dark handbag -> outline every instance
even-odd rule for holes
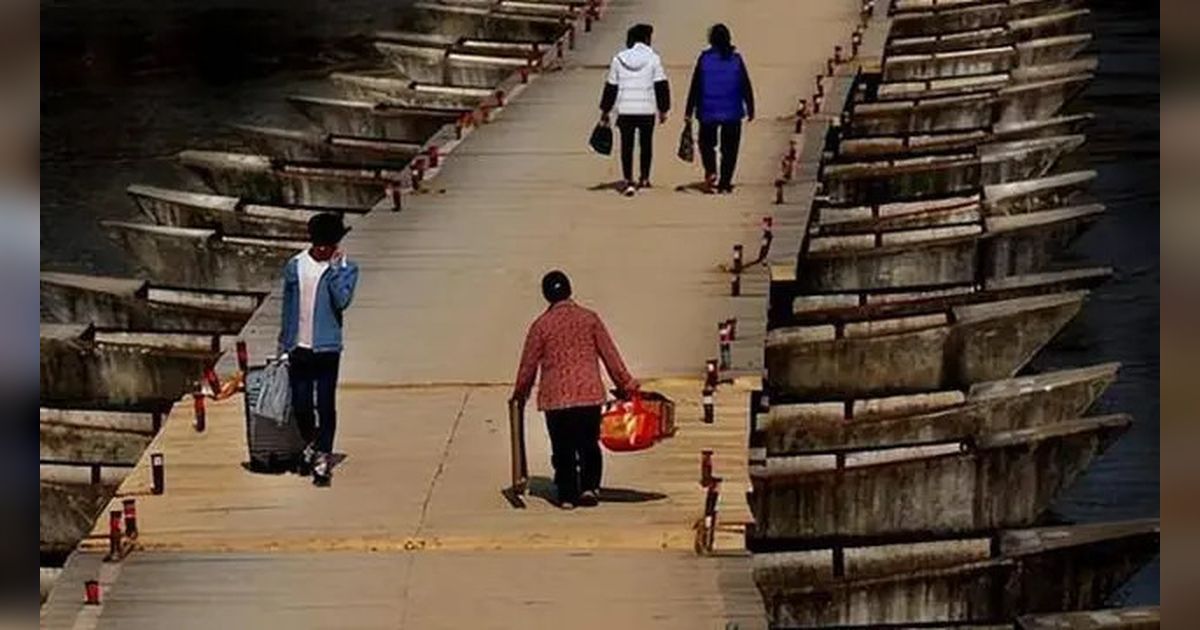
[[[677,155],[681,160],[691,163],[694,159],[694,141],[691,120],[687,119],[684,124],[680,139]]]
[[[610,155],[613,147],[613,133],[611,127],[602,121],[596,125],[591,134],[589,141],[589,146],[597,153],[603,155]]]

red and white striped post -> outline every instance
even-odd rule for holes
[[[164,459],[163,453],[151,453],[150,461],[151,463],[152,481],[151,492],[155,495],[162,495],[165,490],[165,482]]]
[[[122,535],[121,527],[123,514],[122,510],[110,510],[109,515],[109,553],[105,560],[112,561],[120,560]]]
[[[238,369],[244,374],[248,371],[249,365],[248,349],[247,344],[244,340],[238,340],[235,344]]]
[[[733,276],[731,282],[731,294],[734,298],[740,296],[741,288],[741,281],[740,277],[743,269],[743,247],[740,243],[733,247]]]
[[[136,539],[138,535],[136,504],[135,498],[126,498],[122,500],[125,534],[131,539]]]
[[[84,587],[85,593],[84,605],[95,606],[99,606],[101,602],[101,592],[99,582],[93,579],[85,581]]]
[[[718,323],[719,357],[720,370],[729,370],[731,366],[731,341],[727,320]]]
[[[701,487],[706,488],[713,482],[713,463],[712,459],[714,451],[711,449],[703,449],[701,452],[701,463],[700,478],[699,482]]]
[[[192,394],[193,398],[193,408],[194,414],[193,427],[196,432],[204,432],[206,428],[206,406],[204,393],[201,391],[197,391]]]

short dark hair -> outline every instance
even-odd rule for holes
[[[723,57],[727,57],[732,53],[733,47],[731,40],[731,34],[727,26],[722,23],[718,23],[711,27],[709,33],[708,40],[713,49],[720,53]]]
[[[569,279],[563,271],[554,270],[544,275],[542,282],[542,293],[546,300],[552,304],[565,300],[571,297],[572,291]]]
[[[638,43],[650,45],[652,37],[653,29],[652,25],[640,23],[629,28],[627,32],[627,47],[631,47]]]

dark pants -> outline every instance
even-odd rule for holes
[[[648,181],[650,176],[653,146],[653,136],[655,125],[655,115],[618,115],[616,124],[620,132],[621,160],[623,176],[626,181],[633,181],[633,158],[635,139],[635,132],[640,138],[640,179]]]
[[[699,132],[699,148],[706,177],[716,176],[718,172],[716,150],[719,138],[721,157],[718,186],[728,188],[731,184],[737,161],[740,143],[742,124],[740,120],[730,122],[701,122]]]
[[[301,437],[319,453],[332,453],[336,422],[335,397],[340,356],[340,352],[316,352],[303,348],[295,348],[289,354],[289,375],[293,409]],[[316,412],[314,414],[314,393]]]
[[[599,491],[602,472],[602,455],[599,442],[601,415],[601,406],[589,406],[545,411],[552,450],[551,462],[554,469],[554,480],[560,501],[575,502],[582,490]]]

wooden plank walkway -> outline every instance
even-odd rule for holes
[[[138,496],[141,537],[108,594],[97,627],[264,627],[541,627],[720,628],[734,620],[744,629],[763,625],[761,609],[736,530],[718,536],[724,558],[694,556],[692,525],[702,512],[703,492],[698,483],[700,449],[715,449],[716,474],[724,477],[720,517],[727,523],[745,522],[747,392],[754,378],[720,390],[716,424],[703,425],[699,397],[704,360],[716,356],[716,322],[737,316],[739,339],[734,368],[750,375],[760,371],[766,274],[757,271],[739,300],[728,297],[729,276],[721,272],[735,242],[755,251],[761,216],[775,214],[773,183],[790,138],[796,101],[808,95],[835,42],[847,46],[859,5],[851,0],[688,0],[687,10],[668,0],[615,0],[563,70],[538,77],[499,117],[456,148],[426,194],[410,198],[402,213],[375,212],[358,220],[346,246],[363,270],[362,285],[347,319],[337,450],[345,453],[331,489],[318,489],[296,476],[247,473],[241,399],[210,405],[206,433],[192,431],[189,408],[181,404],[148,451],[166,455],[167,494],[150,497],[146,457],[130,475],[121,494]],[[571,274],[579,300],[602,313],[636,376],[679,400],[679,435],[647,453],[605,456],[606,501],[598,508],[561,512],[549,506],[549,456],[540,415],[528,418],[533,495],[524,510],[513,509],[501,494],[508,468],[506,400],[526,325],[543,309],[538,279],[555,266]],[[590,188],[619,179],[616,161],[599,159],[585,150],[607,64],[629,24],[651,22],[673,86],[676,112],[656,136],[655,188],[632,199]],[[725,21],[752,67],[760,118],[746,127],[736,193],[731,198],[676,192],[673,187],[699,180],[698,167],[673,158],[687,84],[709,24]],[[271,301],[246,330],[255,358],[273,352],[278,304]],[[812,190],[789,198],[789,222],[805,222]],[[67,585],[56,612],[60,620],[76,585]]]

